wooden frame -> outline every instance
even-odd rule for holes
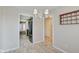
[[[70,13],[65,13],[60,15],[60,24],[63,25],[75,24],[79,24],[79,10],[75,10],[77,11],[68,12]]]

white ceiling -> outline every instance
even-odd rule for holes
[[[62,6],[16,6],[16,8],[21,9],[31,10],[29,9],[34,10],[32,9],[37,8],[39,10],[46,10],[44,9],[54,10],[60,8]]]
[[[56,9],[60,7],[61,6],[16,6],[16,8],[24,8],[22,9],[28,8],[33,9],[31,8],[43,9],[48,9],[46,8],[51,9]]]

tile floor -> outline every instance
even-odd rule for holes
[[[33,44],[29,41],[27,36],[25,35],[21,35],[20,44],[21,42],[20,48],[12,51],[6,52],[9,53],[62,53],[60,51],[56,50],[56,49],[51,47],[49,48],[46,47],[43,42],[38,43],[34,44]]]

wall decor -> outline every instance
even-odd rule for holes
[[[75,10],[77,11],[68,12],[70,13],[65,13],[60,15],[60,24],[63,25],[75,24],[79,24],[79,10]]]

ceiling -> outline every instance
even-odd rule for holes
[[[16,8],[21,9],[25,9],[29,10],[29,9],[33,10],[35,8],[39,10],[46,10],[44,9],[54,10],[60,8],[62,6],[16,6]]]

